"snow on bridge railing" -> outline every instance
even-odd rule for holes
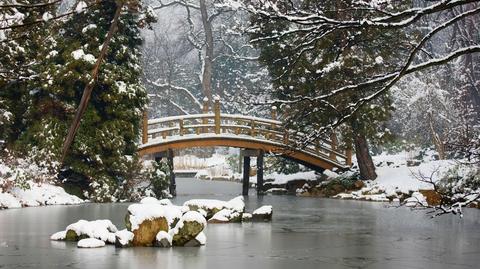
[[[167,117],[148,120],[145,112],[143,116],[143,127],[142,144],[146,144],[152,139],[163,141],[177,139],[189,135],[229,135],[246,136],[257,139],[261,139],[280,144],[286,147],[304,139],[301,135],[284,128],[283,123],[276,119],[277,113],[275,106],[272,109],[272,119],[263,118],[236,114],[220,114],[220,101],[215,99],[214,108],[214,113],[208,113],[208,101],[204,102],[203,114],[193,114]],[[316,140],[312,144],[302,148],[301,150],[317,156],[321,156],[342,164],[351,165],[351,151],[343,152],[338,151],[336,138],[333,134],[330,139],[326,138],[320,138]]]

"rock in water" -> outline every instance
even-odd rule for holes
[[[265,205],[255,210],[252,214],[252,220],[255,221],[271,221],[273,212],[272,207],[271,205]]]
[[[121,248],[130,247],[133,245],[133,241],[134,235],[133,233],[125,229],[124,230],[118,231],[115,235],[116,240],[115,241],[115,246]]]
[[[184,246],[188,242],[196,237],[206,226],[206,221],[204,217],[199,213],[195,211],[190,211],[185,213],[175,227],[175,228],[170,231],[170,235],[172,236],[172,242],[174,246]]]
[[[117,232],[117,228],[114,226],[110,220],[97,220],[93,221],[79,220],[79,221],[70,225],[66,227],[66,231],[65,240],[70,241],[78,241],[87,238],[94,238],[106,242],[113,244],[115,243],[115,237],[114,233]]]
[[[252,220],[252,214],[248,213],[243,213],[242,216],[242,222],[247,222]]]
[[[206,218],[208,219],[210,218],[215,214],[225,208],[228,208],[229,206],[228,202],[219,200],[207,199],[191,199],[193,200],[186,201],[183,206],[188,206],[191,211],[199,211],[200,209],[205,211],[206,213]]]
[[[229,209],[222,209],[222,210],[216,213],[213,217],[208,220],[208,223],[224,223],[237,222],[241,222],[242,220],[242,214],[241,212],[233,211]]]
[[[202,232],[195,237],[195,238],[191,240],[186,243],[185,243],[184,247],[198,247],[206,244],[206,237],[204,233]]]
[[[86,238],[88,239],[83,239],[78,242],[77,245],[78,248],[96,248],[103,247],[105,246],[105,242],[94,238]]]
[[[58,241],[62,241],[66,239],[66,231],[62,231],[55,233],[51,235],[50,240]]]
[[[126,216],[126,228],[133,233],[134,237],[132,241],[132,246],[151,246],[154,244],[156,236],[160,231],[168,231],[169,229],[167,218],[163,206],[159,204],[133,204],[128,207],[128,212]]]
[[[163,247],[167,248],[172,246],[172,236],[168,233],[164,231],[160,231],[157,235],[156,237],[155,246],[159,247]]]

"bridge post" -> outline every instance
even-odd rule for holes
[[[351,145],[349,145],[346,150],[346,157],[347,155],[346,164],[348,166],[352,166],[352,149]]]
[[[170,182],[169,189],[170,193],[172,196],[176,196],[176,185],[174,169],[174,154],[172,149],[168,149],[167,154],[167,163],[170,169],[170,174],[169,178]]]
[[[264,181],[263,180],[264,159],[264,152],[263,150],[259,150],[259,152],[257,156],[257,195],[259,195],[263,194],[264,190],[263,185]]]
[[[220,101],[218,97],[215,97],[214,102],[214,111],[215,117],[214,115],[215,129],[215,134],[220,134]]]
[[[209,106],[209,100],[206,96],[203,100],[203,108],[202,110],[203,114],[208,114]],[[208,119],[207,118],[203,118],[202,120],[202,124],[205,125],[209,124],[208,123]],[[208,133],[208,129],[207,127],[203,127],[202,129],[202,133]]]
[[[184,135],[184,126],[183,119],[180,119],[179,122],[179,135],[182,136]]]
[[[243,172],[242,191],[242,195],[247,196],[248,196],[249,187],[250,169],[250,156],[244,156],[243,159]]]
[[[331,135],[330,136],[331,144],[332,142],[331,147],[332,151],[336,151],[337,149],[337,138],[336,134],[332,131]],[[329,157],[330,159],[335,160],[336,158],[336,154],[334,152],[330,152]]]
[[[146,144],[148,141],[148,116],[146,108],[143,112],[142,125],[142,144]]]
[[[277,120],[277,108],[276,106],[272,106],[271,111],[271,117],[273,120]],[[275,131],[276,129],[276,124],[273,123],[271,126],[272,130]],[[272,139],[275,138],[275,134],[272,134],[271,137]]]

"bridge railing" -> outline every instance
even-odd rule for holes
[[[284,128],[283,123],[277,119],[277,111],[275,107],[272,108],[271,119],[233,114],[222,114],[220,110],[220,103],[219,99],[215,99],[213,109],[213,113],[209,112],[208,105],[208,100],[204,100],[203,114],[198,114],[175,116],[147,120],[147,116],[144,112],[142,144],[146,144],[150,139],[161,140],[169,140],[178,139],[184,136],[197,135],[247,136],[251,138],[270,141],[285,146],[291,145],[304,138],[293,132]],[[336,137],[333,135],[329,138],[321,138],[314,141],[315,142],[301,149],[311,154],[324,157],[345,165],[351,165],[351,151],[340,152],[337,147]]]

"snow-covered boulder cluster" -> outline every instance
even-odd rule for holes
[[[252,214],[245,212],[245,204],[242,196],[239,196],[228,201],[215,200],[209,199],[195,199],[184,202],[184,206],[188,206],[190,210],[197,211],[201,213],[205,216],[209,223],[236,223],[253,220],[256,221],[271,221],[271,210],[270,212],[270,217],[266,217],[265,219],[257,217],[258,218],[252,218]]]
[[[203,231],[207,225],[207,218],[209,223],[224,223],[248,221],[270,221],[272,217],[272,206],[262,206],[251,214],[245,212],[245,204],[241,195],[229,201],[202,199],[196,199],[185,202],[183,206],[175,206],[167,199],[159,200],[150,197],[143,199],[140,203],[129,205],[125,219],[125,229],[120,230],[109,220],[97,220],[91,221],[81,220],[67,226],[65,230],[53,234],[49,239],[60,241],[78,241],[77,246],[80,248],[101,247],[107,244],[113,244],[117,247],[150,246],[162,247],[183,246],[192,247],[206,245],[206,237]]]

